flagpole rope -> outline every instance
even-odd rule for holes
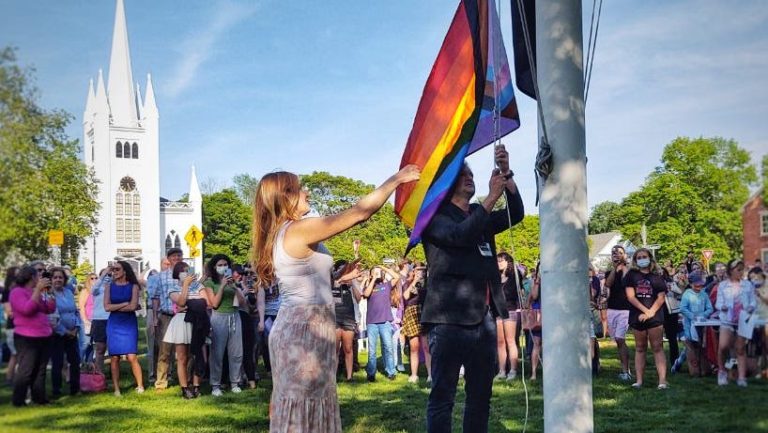
[[[492,40],[494,52],[494,63],[493,67],[494,73],[494,140],[495,144],[494,149],[501,144],[500,109],[499,104],[499,85],[498,83],[500,74],[499,67],[499,58],[501,47]],[[521,284],[517,267],[517,260],[514,245],[512,219],[506,194],[503,194],[508,222],[508,231],[510,242],[510,254],[513,259],[514,265],[514,275],[519,303],[523,299],[521,288]],[[522,432],[526,433],[529,417],[529,395],[525,375],[525,358],[523,349],[521,360],[521,378],[523,386],[525,398],[525,413],[524,424]],[[499,21],[499,30],[501,30],[500,18],[501,14],[501,0],[497,0],[496,16]],[[496,165],[495,152],[494,153],[494,165]],[[506,366],[499,366],[500,370]],[[500,41],[503,35],[499,35]],[[518,341],[513,343],[517,345]]]
[[[590,32],[589,36],[585,72],[584,77],[585,84],[584,103],[586,107],[588,97],[594,63],[594,59],[596,50],[596,44],[599,28],[603,0],[600,0],[597,8],[597,16],[595,20],[595,2],[598,0],[593,0],[592,21],[590,27]],[[593,35],[593,26],[594,28],[594,38]]]

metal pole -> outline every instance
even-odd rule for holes
[[[537,76],[546,129],[553,156],[553,170],[544,185],[540,201],[542,290],[544,430],[548,433],[569,433],[590,432],[594,431],[589,329],[590,329],[587,268],[588,264],[587,231],[587,211],[582,40],[582,1],[566,0],[536,1]]]

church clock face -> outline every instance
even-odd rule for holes
[[[126,192],[131,192],[135,190],[136,184],[134,180],[130,177],[127,176],[122,178],[120,182],[120,189]]]

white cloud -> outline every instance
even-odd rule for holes
[[[225,0],[213,4],[214,11],[210,21],[197,32],[191,34],[182,42],[181,47],[182,56],[177,63],[173,75],[165,87],[165,91],[172,98],[181,94],[193,84],[200,68],[210,57],[215,50],[216,45],[225,34],[236,25],[252,16],[258,8],[253,5],[240,4]]]

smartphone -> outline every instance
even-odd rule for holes
[[[188,269],[188,274],[190,275],[194,275],[196,274],[196,270],[195,270],[194,266],[190,266]]]
[[[231,278],[232,276],[232,270],[231,268],[227,268],[226,273],[225,271],[225,275],[227,278]]]

